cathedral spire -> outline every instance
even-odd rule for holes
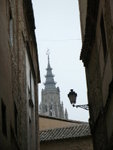
[[[48,64],[47,62],[47,67],[46,71],[47,70],[45,78],[46,78],[45,84],[44,82],[45,87],[46,88],[42,89],[42,97],[40,105],[40,114],[49,116],[63,119],[68,119],[67,118],[67,111],[66,114],[66,118],[65,118],[64,111],[63,103],[61,103],[60,98],[60,92],[59,87],[54,86],[56,85],[56,84],[54,80],[54,75],[52,73],[52,69],[50,63],[50,54],[48,49],[47,52],[47,56]]]
[[[46,54],[48,55],[48,65],[46,71],[47,69],[46,77],[45,75],[46,79],[46,80],[44,84],[45,85],[45,89],[53,89],[57,87],[55,87],[56,83],[54,80],[54,75],[52,73],[52,69],[50,65],[50,56],[49,58],[50,53],[48,49]]]

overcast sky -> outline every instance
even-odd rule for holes
[[[57,84],[56,86],[60,88],[60,97],[64,104],[64,108],[67,108],[69,117],[69,119],[75,120],[79,120],[88,121],[88,111],[78,108],[73,108],[70,103],[68,98],[67,95],[69,93],[70,89],[74,89],[77,93],[77,104],[86,104],[87,102],[87,91],[86,86],[85,71],[82,62],[79,58],[80,57],[81,47],[82,46],[81,39],[80,28],[79,15],[78,0],[31,0],[33,1],[36,29],[36,33],[38,49],[39,59],[40,71],[41,79],[41,83],[39,86],[39,100],[41,100],[41,89],[44,88],[44,85],[47,65],[47,57],[46,52],[48,48],[50,51],[50,62],[51,66],[53,69],[52,71],[55,76],[54,80],[58,83]]]

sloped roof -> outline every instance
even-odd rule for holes
[[[40,131],[40,142],[48,141],[57,140],[62,140],[64,139],[75,138],[89,136],[91,135],[90,130],[88,122],[87,124],[83,124],[71,126],[61,128],[57,128],[53,129],[45,130]]]

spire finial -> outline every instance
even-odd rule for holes
[[[48,57],[48,65],[49,63],[49,62],[50,58],[49,60],[50,50],[48,48],[46,54]]]

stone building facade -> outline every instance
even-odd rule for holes
[[[98,0],[92,1],[88,0],[82,1],[84,0],[79,0],[79,4],[81,21],[82,36],[83,42],[81,54],[80,58],[83,62],[85,67],[87,83],[88,91],[88,98],[90,117],[89,123],[90,123],[91,132],[93,137],[93,141],[94,149],[97,150],[112,150],[113,148],[113,0]]]
[[[35,32],[34,33],[35,27],[34,18],[32,4],[31,0],[21,0],[17,1],[13,0],[1,0],[0,5],[0,150],[34,150],[39,149],[38,140],[38,103],[37,90],[38,86],[36,84],[40,82],[40,78],[38,62],[37,45],[36,43]]]
[[[48,65],[46,71],[47,69],[46,79],[45,84],[44,82],[45,87],[46,88],[42,89],[42,93],[40,94],[42,94],[40,106],[40,113],[41,115],[45,115],[53,117],[62,118],[68,119],[68,115],[67,110],[66,108],[64,112],[63,102],[60,101],[60,92],[59,87],[56,87],[56,82],[54,80],[54,75],[52,73],[52,69],[50,65],[49,54],[48,56]]]

